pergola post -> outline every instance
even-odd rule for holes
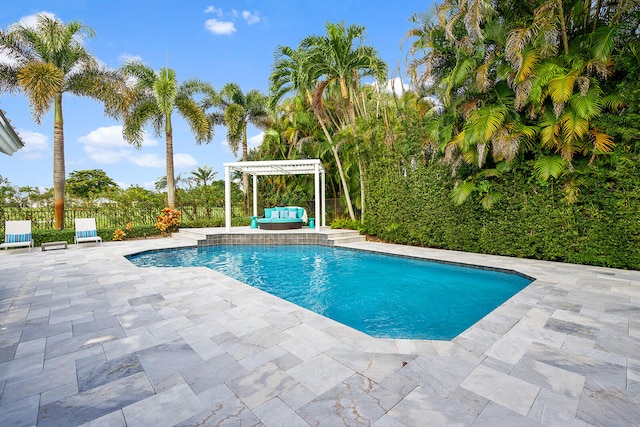
[[[321,190],[322,212],[322,226],[325,227],[326,225],[326,174],[324,170],[324,168],[321,172],[321,185],[320,190]]]
[[[227,232],[231,232],[231,187],[230,183],[231,175],[230,167],[225,164],[225,227]]]
[[[319,164],[314,164],[314,195],[315,201],[314,205],[315,215],[314,213],[315,219],[315,230],[318,231],[320,230],[320,220],[321,222],[320,213],[320,189],[319,168]]]
[[[252,174],[253,180],[253,216],[258,216],[257,209],[257,174]]]

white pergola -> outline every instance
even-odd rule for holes
[[[233,169],[253,176],[253,215],[258,217],[257,208],[257,176],[314,174],[315,202],[315,211],[314,215],[315,221],[315,230],[319,231],[321,225],[326,226],[325,193],[325,188],[326,182],[325,171],[319,159],[307,159],[301,160],[256,161],[224,163],[225,175],[225,224],[227,233],[231,230],[231,176]]]

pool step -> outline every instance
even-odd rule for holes
[[[206,239],[206,234],[201,231],[196,231],[189,229],[181,228],[178,233],[172,233],[172,238],[176,238],[185,239],[191,241],[196,245],[198,241]],[[197,230],[199,229],[194,229]]]
[[[338,246],[342,244],[358,242],[362,242],[366,241],[366,236],[362,235],[356,230],[342,230],[338,232],[333,232],[328,235],[328,242],[330,246]]]

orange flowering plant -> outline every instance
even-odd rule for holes
[[[162,233],[167,233],[174,232],[178,231],[178,227],[181,223],[181,214],[178,210],[167,207],[163,209],[161,214],[157,216],[158,220],[155,225]]]
[[[112,240],[117,241],[123,241],[126,236],[126,234],[122,229],[118,228],[120,229],[116,229],[114,233],[113,238]]]

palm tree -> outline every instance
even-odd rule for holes
[[[247,127],[249,123],[260,129],[268,128],[270,121],[267,109],[267,97],[257,90],[252,90],[245,94],[237,84],[228,82],[213,99],[205,100],[204,105],[218,106],[221,110],[210,114],[211,123],[227,126],[227,141],[233,153],[237,155],[239,148],[242,147],[242,161],[248,161],[248,148]],[[249,181],[248,174],[243,173],[243,186],[245,195],[244,206],[245,215],[249,215]]]
[[[270,79],[271,105],[272,109],[288,93],[294,91],[310,105],[330,146],[337,165],[343,192],[350,217],[355,221],[355,216],[344,169],[339,153],[339,144],[334,141],[334,136],[329,131],[332,120],[328,115],[324,100],[336,85],[342,103],[341,110],[347,112],[338,118],[342,127],[349,125],[354,136],[356,132],[355,123],[356,119],[353,100],[362,77],[373,76],[382,80],[386,75],[386,64],[378,58],[377,53],[373,48],[361,45],[364,34],[364,27],[352,25],[347,28],[342,23],[336,24],[326,24],[327,36],[311,36],[304,39],[296,50],[286,46],[279,47],[276,53],[276,59]],[[362,166],[359,161],[361,176],[361,192],[364,192]],[[361,203],[365,199],[361,195]]]
[[[62,101],[64,93],[71,93],[77,96],[87,96],[103,102],[106,114],[114,117],[123,109],[127,99],[124,93],[123,81],[117,72],[100,67],[97,61],[85,48],[82,42],[85,37],[94,37],[94,31],[76,20],[66,24],[45,14],[39,14],[34,27],[17,24],[11,26],[7,32],[0,30],[0,52],[8,57],[11,62],[0,63],[0,90],[22,91],[28,98],[34,120],[40,124],[43,115],[48,112],[53,104],[54,115],[53,148],[54,154],[53,158],[55,227],[59,229],[64,228],[65,170],[63,110]]]
[[[202,183],[203,187],[207,187],[208,182],[212,182],[218,173],[213,171],[213,167],[203,166],[204,167],[199,167],[192,171],[191,172],[192,179],[198,183]]]
[[[208,84],[195,79],[188,80],[178,85],[175,70],[168,68],[161,68],[157,73],[147,66],[138,61],[133,61],[125,64],[122,69],[123,74],[134,79],[135,100],[129,110],[124,116],[123,136],[127,141],[139,147],[144,137],[144,128],[146,124],[151,123],[156,136],[160,136],[164,131],[166,147],[166,182],[168,207],[175,208],[175,181],[173,157],[173,139],[172,114],[175,109],[189,124],[198,144],[205,142],[210,142],[213,137],[213,130],[203,109],[196,101],[193,96],[198,93],[209,95],[213,92],[213,88]]]
[[[342,23],[326,23],[326,36],[310,36],[301,43],[309,48],[310,56],[310,72],[315,85],[313,95],[312,104],[322,115],[323,107],[323,97],[328,89],[333,85],[337,85],[348,117],[343,123],[349,123],[356,143],[356,153],[360,178],[361,206],[361,213],[365,212],[365,199],[364,172],[357,141],[356,118],[353,100],[358,92],[362,77],[374,77],[378,82],[386,79],[387,71],[387,64],[379,58],[377,52],[374,48],[362,44],[364,38],[365,26],[351,25],[347,27]],[[356,218],[351,209],[352,219]]]
[[[416,15],[413,20],[418,24],[408,35],[413,38],[411,70],[416,85],[431,82],[430,91],[442,101],[445,110],[438,118],[440,134],[436,143],[444,153],[444,160],[452,165],[454,173],[463,162],[470,165],[466,173],[477,173],[475,178],[482,180],[500,175],[489,170],[512,161],[525,151],[535,152],[534,172],[537,177],[559,176],[562,168],[572,173],[574,156],[590,156],[592,162],[598,154],[610,152],[614,146],[613,138],[596,127],[595,121],[605,108],[616,109],[620,102],[619,98],[601,89],[605,79],[611,75],[615,42],[620,23],[628,13],[634,2],[608,3],[599,1],[594,4],[576,2],[569,8],[567,2],[555,1],[479,3],[475,1],[447,0],[438,9],[439,20],[429,21],[425,15]],[[454,192],[455,201],[462,201],[473,191],[473,182],[467,181]]]

